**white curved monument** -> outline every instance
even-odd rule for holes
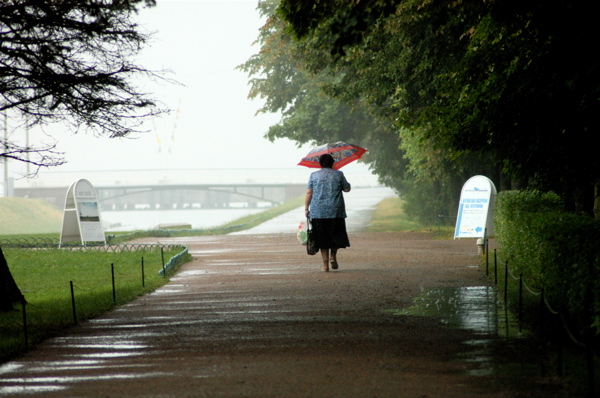
[[[83,246],[87,243],[102,243],[106,244],[106,240],[101,222],[97,194],[95,189],[91,183],[85,179],[80,179],[73,183],[69,188],[66,195],[63,220],[60,240],[60,244],[71,242],[80,242]]]

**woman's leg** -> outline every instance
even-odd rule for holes
[[[330,255],[331,261],[332,269],[338,269],[338,266],[336,257],[338,249],[339,248],[332,248],[330,249],[331,253],[331,257]]]
[[[323,266],[322,270],[326,272],[329,271],[329,249],[320,249],[320,250],[322,257],[323,262]]]

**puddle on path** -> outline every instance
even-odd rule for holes
[[[533,363],[515,363],[498,358],[496,354],[498,350],[506,352],[518,349],[519,342],[526,333],[520,333],[517,321],[511,313],[507,311],[495,288],[487,286],[472,286],[474,287],[443,288],[424,290],[420,296],[414,299],[414,305],[406,309],[393,311],[394,315],[432,317],[451,327],[472,331],[477,338],[464,342],[466,349],[457,360],[478,365],[475,369],[471,369],[468,373],[477,376],[538,374],[538,365]]]
[[[438,318],[443,323],[453,327],[468,330],[480,335],[496,335],[506,337],[517,337],[519,333],[518,324],[509,312],[507,312],[494,287],[484,286],[474,286],[470,287],[443,288],[424,290],[420,296],[414,299],[414,306],[394,312],[399,315],[428,316]]]

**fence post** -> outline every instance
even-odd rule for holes
[[[167,277],[165,268],[164,253],[164,249],[161,245],[161,255],[162,261],[163,277],[165,278]]]
[[[72,310],[74,322],[75,324],[79,323],[77,321],[76,307],[75,303],[75,299],[73,283],[74,282],[70,281],[71,298],[72,306]]]
[[[545,310],[544,312],[545,304],[545,291],[543,287],[542,288],[540,294],[540,312],[539,317],[540,321],[539,330],[540,340],[543,346],[544,342],[544,340],[545,334],[544,336],[545,320]]]
[[[115,282],[114,263],[111,263],[111,271],[112,287],[113,303],[116,303],[116,293]]]
[[[594,363],[594,351],[592,347],[592,340],[588,340],[585,349],[587,370],[588,374],[588,396],[591,398],[596,397],[595,390],[595,386]]]
[[[28,350],[28,327],[27,323],[26,306],[26,302],[25,298],[22,294],[21,297],[21,303],[22,311],[23,323],[24,341],[26,350]]]
[[[486,248],[485,255],[485,267],[486,277],[489,277],[489,256]]]
[[[484,244],[483,249],[485,253],[483,254],[487,254],[487,228],[484,228],[483,243]]]
[[[144,265],[144,258],[142,255],[141,260],[141,271],[142,283],[142,287],[145,287],[145,282]]]
[[[557,373],[558,377],[562,377],[563,375],[563,343],[562,341],[563,337],[559,335],[557,338]]]
[[[498,283],[497,272],[497,249],[494,249],[494,283],[496,287]]]
[[[584,330],[585,342],[585,352],[586,364],[588,379],[588,397],[596,397],[595,390],[594,358],[594,334],[591,325],[586,325]],[[593,276],[593,272],[590,272],[588,267],[588,275],[585,294],[584,315],[586,319],[591,320],[594,313],[594,289],[592,285],[594,283]]]
[[[522,328],[523,298],[523,275],[521,272],[519,275],[519,296],[518,313],[519,333],[520,335],[522,332]]]
[[[509,331],[508,310],[508,279],[509,275],[508,266],[508,261],[506,261],[505,266],[505,271],[504,292],[504,305],[506,334],[507,340],[509,337]]]
[[[506,306],[508,302],[508,278],[509,274],[508,269],[508,261],[506,261],[505,264],[505,272],[504,291],[504,300]]]

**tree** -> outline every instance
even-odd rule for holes
[[[147,94],[139,92],[130,81],[134,75],[161,76],[134,64],[132,60],[150,37],[141,32],[132,18],[142,6],[155,6],[155,0],[69,0],[50,1],[28,0],[5,0],[0,3],[0,111],[20,119],[23,126],[29,126],[60,122],[77,132],[83,130],[111,137],[122,137],[138,131],[143,117],[163,112]],[[40,168],[61,164],[65,159],[51,146],[26,146],[1,139],[0,157],[9,158],[32,163]],[[26,155],[31,153],[39,155],[31,159]]]
[[[423,220],[436,220],[437,214],[452,214],[456,208],[460,187],[477,165],[474,159],[481,156],[461,151],[454,152],[441,146],[441,140],[429,138],[415,122],[418,118],[406,110],[411,108],[419,110],[428,98],[433,97],[435,91],[431,88],[432,68],[419,67],[414,60],[410,61],[406,48],[409,39],[398,35],[399,25],[410,22],[411,18],[388,18],[393,8],[380,2],[360,2],[364,6],[335,14],[338,9],[348,8],[348,2],[330,7],[331,3],[319,3],[309,10],[310,15],[298,17],[297,21],[307,21],[319,15],[321,20],[296,40],[290,30],[291,26],[276,11],[276,2],[261,2],[258,8],[270,18],[260,32],[258,41],[262,49],[241,67],[252,76],[250,97],[263,97],[266,101],[260,112],[283,112],[281,123],[271,127],[266,136],[270,139],[285,137],[301,143],[316,141],[352,140],[369,148],[369,154],[365,160],[383,183],[403,193],[417,182],[425,182],[431,185],[429,191],[436,199]],[[373,21],[378,18],[387,18],[387,22],[370,27],[364,21]],[[448,50],[453,43],[439,43],[439,51]],[[424,29],[432,22],[420,22],[415,31]],[[345,38],[338,32],[347,32],[361,28]],[[348,17],[351,21],[342,30],[342,19]],[[420,205],[429,198],[417,198]]]
[[[8,265],[1,248],[0,249],[0,311],[8,311],[13,309],[12,304],[21,301],[23,297],[9,270]]]
[[[265,137],[272,141],[279,138],[286,138],[296,141],[299,145],[307,143],[319,143],[342,140],[367,147],[370,151],[363,159],[370,167],[386,184],[399,190],[402,186],[403,172],[407,166],[398,143],[399,138],[391,123],[372,114],[363,105],[359,97],[344,102],[327,91],[328,87],[333,87],[340,77],[325,70],[312,73],[308,64],[313,56],[310,43],[297,41],[286,31],[286,26],[283,20],[275,14],[277,1],[262,1],[258,7],[263,16],[268,16],[268,20],[261,30],[257,41],[261,46],[261,50],[238,68],[251,75],[249,97],[254,98],[259,97],[265,100],[265,105],[257,112],[281,112],[283,116],[280,123],[270,127]]]
[[[360,2],[298,2],[283,0],[277,11],[289,24],[286,29],[303,42],[310,42],[314,47],[308,65],[313,73],[327,69],[345,73],[330,90],[342,98],[361,97],[375,112],[393,117],[399,131],[419,130],[422,146],[444,151],[449,160],[466,159],[463,155],[486,157],[518,184],[559,193],[573,209],[592,213],[594,198],[593,187],[600,193],[600,160],[590,140],[599,127],[594,113],[600,103],[600,58],[595,52],[582,50],[576,43],[593,42],[600,34],[595,28],[592,4],[565,0],[521,2],[512,0],[499,0],[491,2],[450,2],[375,0]]]
[[[7,112],[22,118],[22,123],[30,126],[61,122],[78,131],[85,129],[99,135],[122,137],[137,131],[144,116],[165,111],[156,106],[155,102],[137,90],[129,80],[135,75],[160,76],[134,64],[131,60],[148,40],[148,36],[141,33],[132,18],[141,6],[154,6],[154,0],[3,0],[0,5],[0,113]],[[0,138],[0,158],[9,158],[32,163],[39,167],[49,167],[63,162],[61,154],[55,151],[53,146],[25,146]],[[10,309],[14,301],[20,298],[20,293],[0,252],[0,310]],[[27,155],[31,153],[39,156],[30,159]]]
[[[452,128],[447,131],[453,146],[463,148],[480,148],[493,147],[510,174],[530,187],[559,193],[572,210],[585,211],[592,215],[594,196],[593,188],[600,178],[600,164],[596,149],[589,142],[600,126],[595,114],[600,104],[600,57],[595,53],[582,50],[576,43],[597,41],[600,37],[594,26],[591,7],[586,2],[559,1],[546,2],[540,1],[523,3],[510,1],[502,1],[489,8],[472,31],[468,50],[456,69],[457,75],[446,78],[444,91],[455,105],[440,110],[440,115]]]

